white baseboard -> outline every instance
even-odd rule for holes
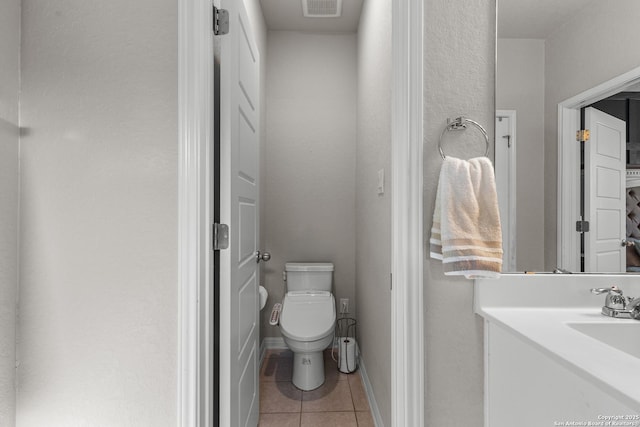
[[[385,427],[373,392],[373,389],[366,371],[365,366],[362,356],[360,354],[359,363],[359,370],[365,390],[371,411],[372,416],[376,427]]]
[[[374,395],[372,386],[367,375],[362,355],[360,353],[359,360],[359,368],[358,368],[365,390],[375,425],[375,427],[384,427],[384,426],[376,400]],[[260,364],[262,365],[266,351],[270,349],[288,349],[282,337],[265,337],[262,341],[260,347]]]

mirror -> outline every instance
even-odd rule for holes
[[[637,30],[637,19],[640,15],[640,2],[632,0],[497,0],[496,126],[495,153],[496,177],[503,221],[505,258],[503,272],[566,270],[576,272],[618,273],[640,270],[639,250],[635,251],[635,234],[640,235],[634,207],[640,200],[640,183],[634,173],[640,174],[640,102],[638,94],[640,75],[640,34]],[[607,176],[592,155],[604,146],[594,125],[590,142],[580,143],[575,140],[575,133],[589,117],[589,107],[622,120],[623,140],[619,149],[607,148],[609,158],[616,149],[622,162],[616,167],[606,166]],[[619,201],[616,208],[598,206],[599,200],[594,194]],[[590,231],[578,232],[577,227],[588,227]],[[573,125],[573,142],[569,137]]]

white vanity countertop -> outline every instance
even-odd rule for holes
[[[593,381],[596,385],[633,409],[640,411],[640,359],[608,345],[569,326],[570,323],[591,323],[632,324],[638,326],[638,334],[636,339],[640,340],[640,322],[636,320],[611,318],[601,315],[600,308],[586,307],[554,307],[550,308],[538,307],[476,307],[476,312],[490,322],[498,324],[514,332],[566,367],[587,380]]]

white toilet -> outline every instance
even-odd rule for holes
[[[294,354],[292,383],[301,390],[312,390],[322,385],[325,379],[324,370],[323,350],[332,344],[336,319],[335,299],[331,291],[332,285],[333,263],[285,263],[285,278],[287,286],[287,292],[284,298],[279,324],[285,342]]]

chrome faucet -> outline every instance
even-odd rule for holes
[[[605,303],[602,309],[602,314],[610,317],[621,318],[626,318],[640,320],[640,298],[626,297],[624,296],[622,291],[617,286],[613,286],[610,288],[594,288],[590,290],[594,294],[601,294],[606,293]]]

